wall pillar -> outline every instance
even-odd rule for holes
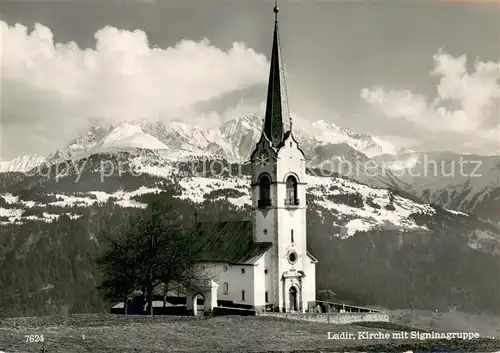
[[[205,302],[204,311],[207,312],[212,312],[215,307],[217,307],[217,290],[219,285],[214,281],[212,280],[207,280],[207,282],[205,286]]]

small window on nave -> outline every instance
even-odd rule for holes
[[[223,294],[227,295],[228,293],[228,282],[224,282],[223,287]]]

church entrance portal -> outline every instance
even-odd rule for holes
[[[280,305],[282,305],[282,310],[286,312],[304,312],[303,304],[302,303],[303,299],[302,286],[303,283],[302,278],[306,276],[303,271],[290,270],[283,273],[282,278],[282,295]]]
[[[289,307],[291,311],[297,311],[297,288],[296,290],[295,286],[292,286],[289,291]]]

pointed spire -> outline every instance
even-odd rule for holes
[[[278,15],[279,9],[277,5],[277,0],[275,0],[275,5],[273,10],[275,14],[275,24],[269,76],[268,88],[264,126],[264,132],[268,139],[276,146],[282,141],[284,131],[282,111],[281,79],[280,74],[281,73],[280,60],[279,35],[278,30]]]

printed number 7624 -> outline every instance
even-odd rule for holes
[[[44,342],[44,338],[43,335],[25,335],[25,339],[27,343],[42,343]]]

